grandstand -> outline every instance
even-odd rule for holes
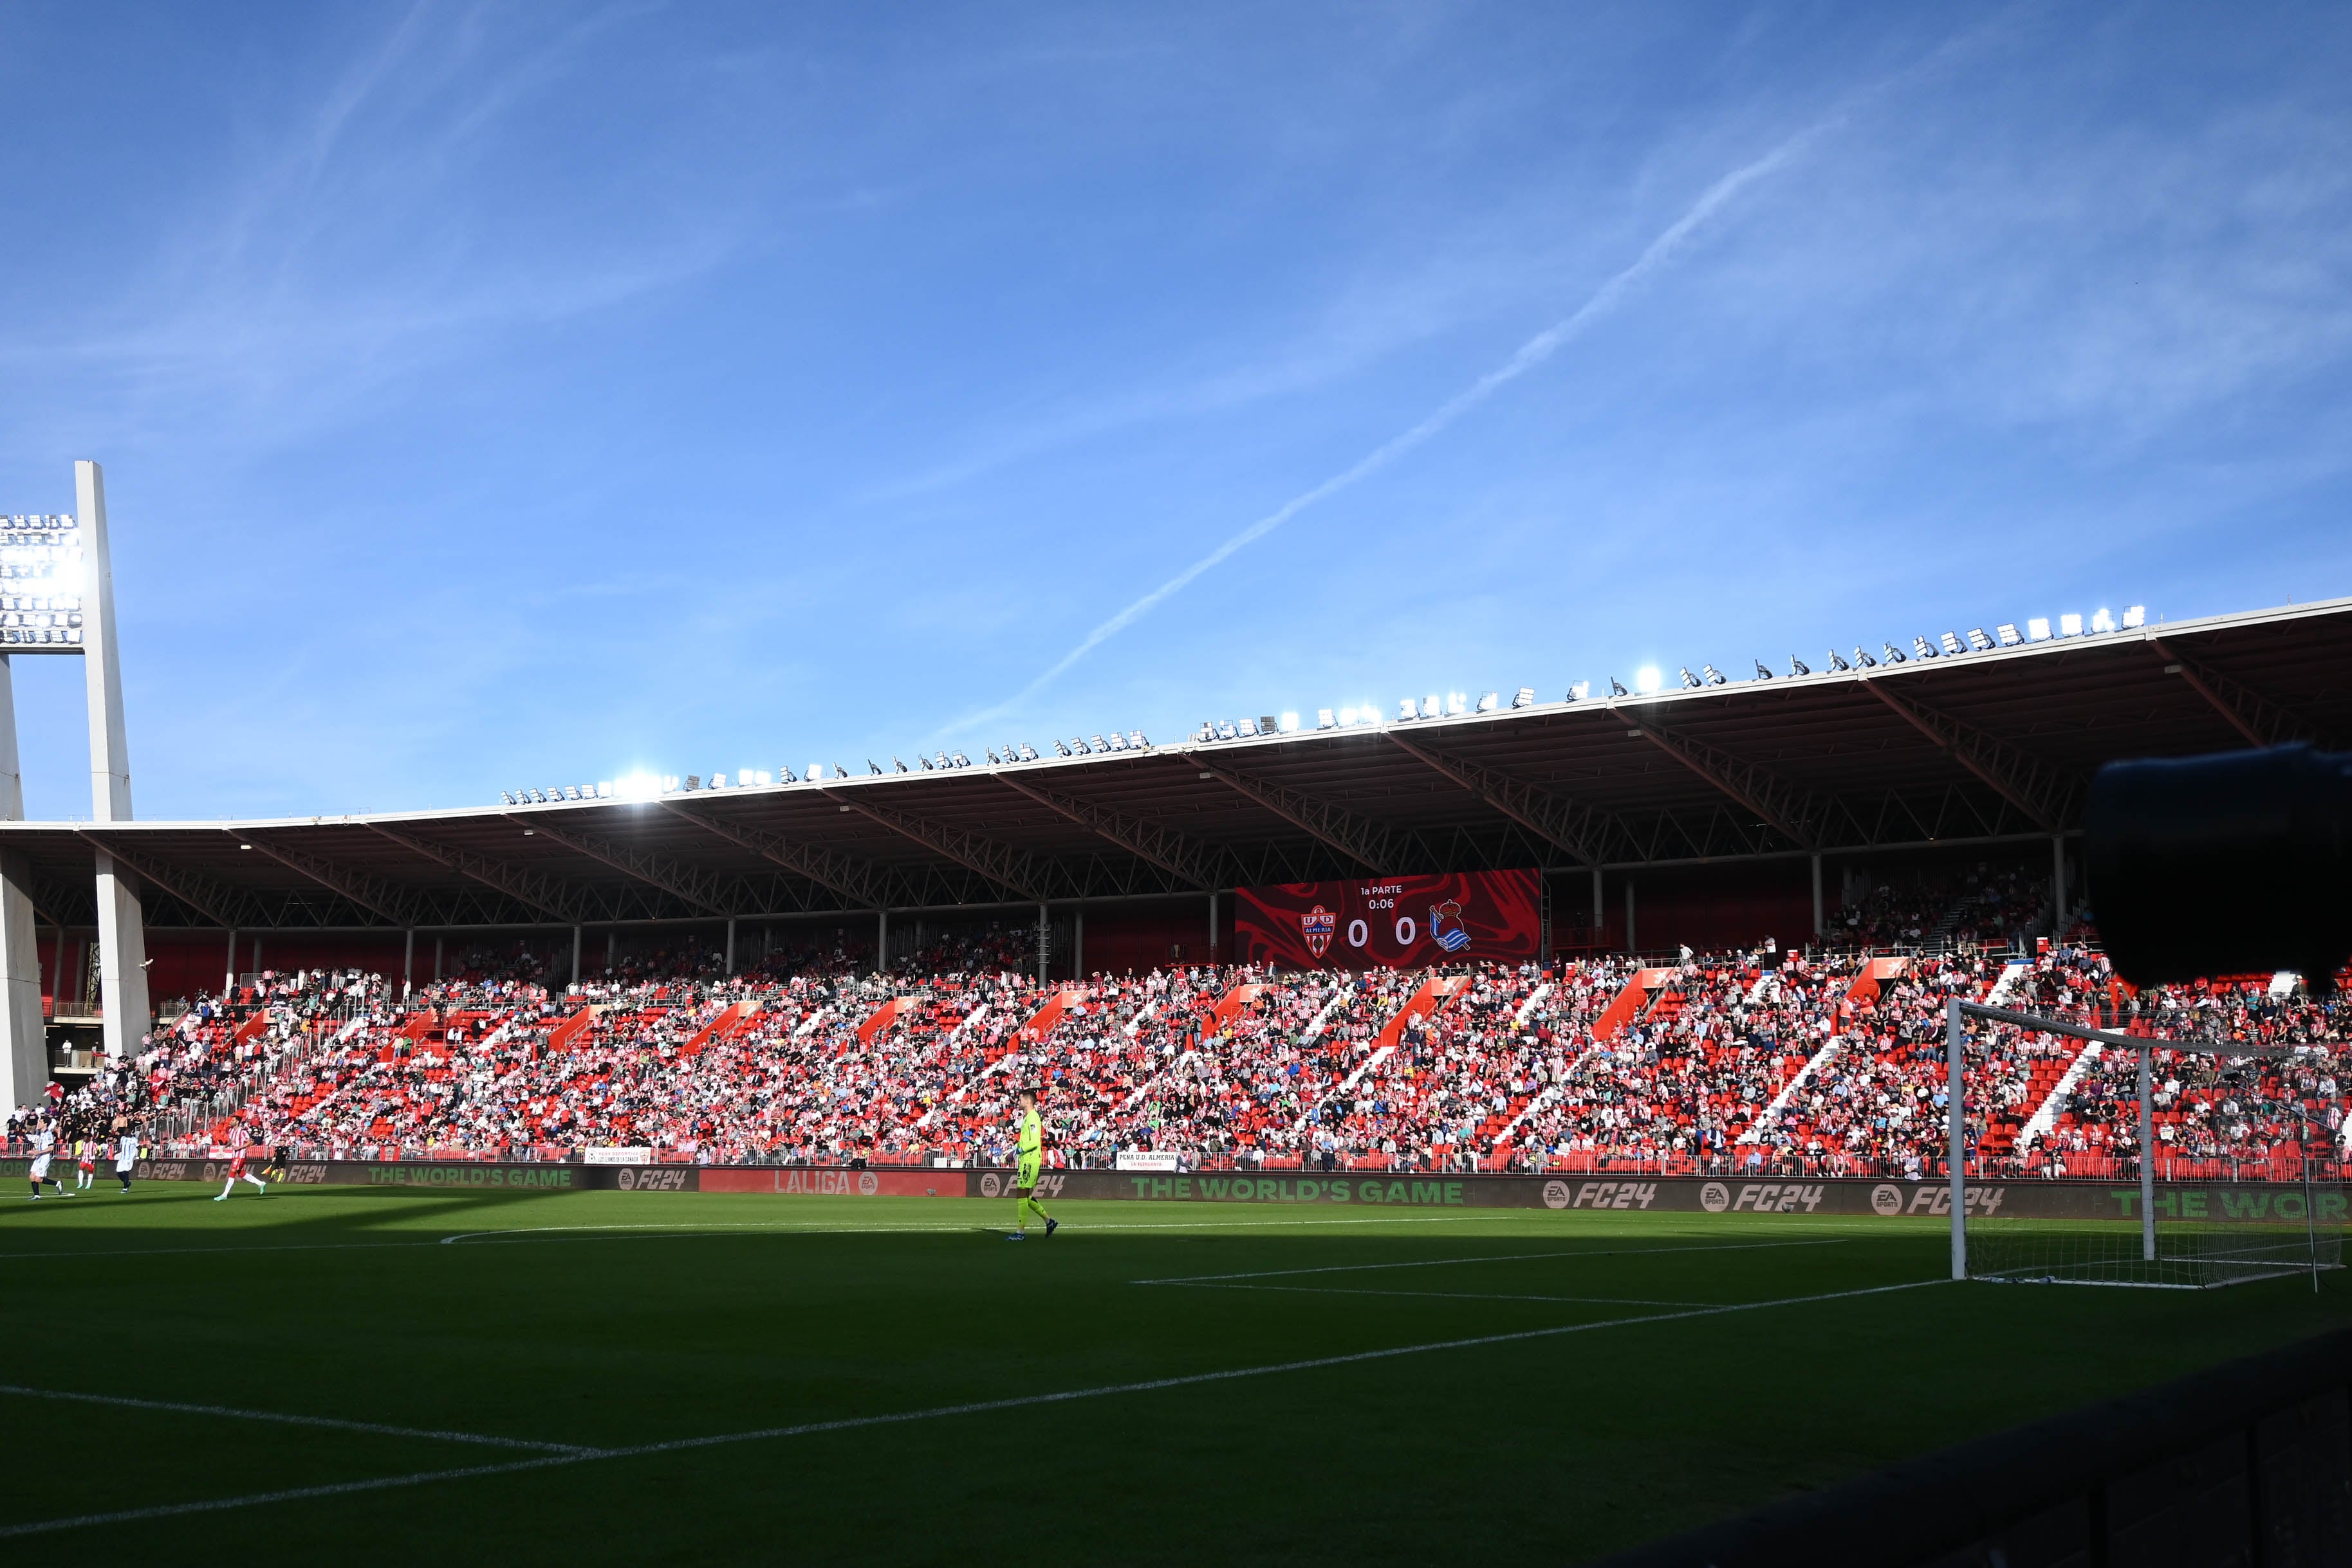
[[[2265,975],[2136,998],[2107,972],[2067,845],[2087,774],[2105,758],[2352,733],[2352,601],[2036,642],[1955,637],[1942,656],[1600,701],[1578,700],[1223,738],[1212,725],[1192,740],[925,771],[438,813],[226,823],[0,823],[43,929],[37,955],[61,1088],[146,1113],[159,1148],[184,1154],[251,1145],[314,1157],[549,1159],[601,1147],[693,1163],[969,1166],[995,1160],[1015,1083],[1042,1078],[1060,1158],[1106,1167],[1137,1155],[1213,1167],[1928,1176],[1939,1167],[1942,998],[1996,999],[2161,1033],[2292,1041],[2292,1061],[2224,1065],[2160,1052],[2159,1158],[2185,1174],[2250,1176],[2340,1155],[2341,1015]],[[1259,881],[1529,865],[1538,868],[1547,925],[1534,962],[1299,973],[1237,965],[1232,891]],[[2060,1039],[2018,1040],[1972,1067],[1975,1157],[1986,1172],[2109,1176],[2138,1158],[2110,1061]],[[115,1071],[75,1038],[95,1010],[90,857],[136,877],[162,1019]]]

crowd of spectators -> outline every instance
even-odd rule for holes
[[[258,1146],[299,1157],[559,1159],[594,1147],[710,1163],[1004,1163],[1020,1087],[1039,1087],[1055,1161],[1095,1166],[1143,1154],[1192,1166],[1320,1165],[1362,1168],[1933,1175],[1948,1151],[1944,999],[1956,994],[2158,1035],[2284,1047],[2269,1058],[2156,1052],[2158,1155],[2184,1173],[2280,1174],[2288,1162],[2344,1148],[2347,1012],[2259,976],[2133,997],[2094,948],[2067,946],[2020,962],[1995,949],[1886,958],[1733,951],[1643,968],[1629,958],[1299,974],[1199,965],[1046,985],[1003,960],[1024,956],[1020,934],[926,943],[898,974],[864,974],[846,952],[772,953],[731,977],[721,955],[689,947],[636,959],[562,990],[525,955],[467,955],[451,977],[397,998],[381,977],[353,970],[270,975],[230,996],[200,998],[131,1059],[12,1117],[7,1132],[132,1118],[160,1153]],[[2138,1159],[2133,1056],[2005,1027],[1977,1030],[1967,1059],[1969,1147],[1982,1170],[2009,1175],[2115,1176]]]

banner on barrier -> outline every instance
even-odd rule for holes
[[[1236,893],[1236,944],[1243,962],[1301,968],[1414,967],[1457,960],[1525,961],[1540,956],[1541,925],[1538,876],[1533,870],[1369,878],[1243,888]]]

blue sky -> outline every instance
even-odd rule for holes
[[[1206,718],[1529,685],[1547,699],[1649,663],[1696,667],[2132,602],[2171,619],[2351,593],[2352,13],[2337,8],[1749,6],[587,7],[423,5],[12,6],[0,11],[0,507],[68,510],[74,457],[107,464],[138,813],[194,818],[482,804],[513,785],[830,763],[1130,727],[1168,738]],[[29,813],[88,813],[79,668],[16,661]]]

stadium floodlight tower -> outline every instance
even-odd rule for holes
[[[94,824],[128,821],[132,812],[101,468],[93,461],[75,462],[76,515],[0,515],[0,820],[21,821],[25,813],[14,705],[12,661],[16,654],[79,655],[85,661]],[[47,1082],[49,1067],[41,1001],[28,868],[20,852],[0,852],[0,974],[5,974],[5,1005],[0,1005],[0,1045],[13,1104],[35,1103]],[[102,845],[94,844],[102,1028],[106,1055],[116,1060],[136,1050],[151,1025],[139,884]]]

